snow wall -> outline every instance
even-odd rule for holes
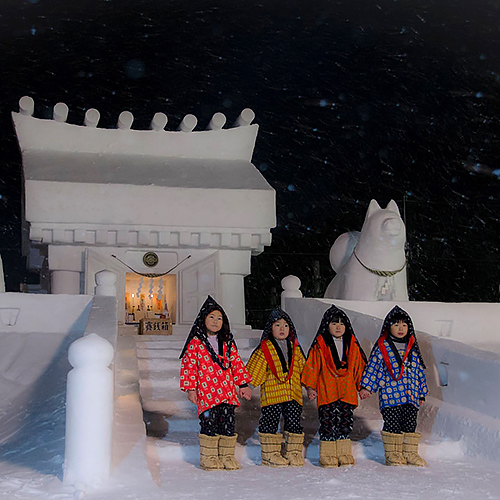
[[[74,340],[90,333],[97,333],[115,345],[117,329],[116,297],[96,297],[88,295],[46,295],[6,293],[0,295],[0,337],[2,344],[0,351],[0,455],[14,464],[34,469],[42,473],[61,477],[64,457],[66,379],[71,366],[68,361],[68,347]]]
[[[500,304],[440,304],[434,303],[398,302],[411,316],[416,330],[419,343],[427,368],[426,373],[430,394],[419,413],[419,431],[425,434],[436,434],[455,441],[462,440],[469,455],[478,455],[500,462],[500,400],[496,397],[500,375],[500,354],[479,349],[454,339],[467,340],[470,345],[476,342],[500,345],[500,333],[497,322],[492,320],[493,316],[500,317]],[[286,298],[285,308],[293,320],[304,350],[308,349],[315,335],[323,314],[333,303],[347,312],[362,347],[368,355],[380,332],[384,317],[396,303],[388,302],[364,302],[323,299]],[[378,407],[378,394],[361,403]],[[443,321],[446,326],[445,337],[435,336],[443,333]]]

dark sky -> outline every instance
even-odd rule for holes
[[[106,1],[3,1],[0,7],[1,73],[0,246],[6,269],[8,290],[19,290],[19,282],[37,279],[25,272],[20,255],[22,182],[20,157],[10,117],[22,95],[35,98],[35,117],[50,119],[53,105],[62,100],[70,107],[68,122],[82,124],[85,110],[93,106],[101,112],[100,127],[114,127],[120,111],[129,110],[135,115],[134,128],[144,130],[157,110],[169,116],[168,129],[175,129],[185,113],[194,113],[203,129],[215,111],[224,112],[232,124],[243,108],[252,107],[260,128],[253,161],[277,192],[278,225],[273,234],[273,245],[252,261],[253,273],[247,280],[247,302],[250,320],[271,307],[283,276],[292,273],[302,278],[305,295],[322,295],[333,274],[328,262],[329,247],[342,232],[360,229],[370,198],[376,198],[383,206],[393,197],[405,213],[408,237],[408,268],[411,299],[454,301],[495,301],[499,300],[500,189],[500,2],[483,0],[283,1],[112,0]]]

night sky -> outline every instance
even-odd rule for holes
[[[278,227],[273,231],[273,245],[252,261],[252,275],[246,279],[248,318],[257,327],[278,299],[281,278],[291,273],[301,277],[305,296],[321,296],[334,274],[327,259],[331,244],[346,230],[360,230],[369,201],[375,197],[383,207],[392,198],[396,200],[407,222],[409,291],[412,300],[453,301],[499,301],[500,283],[500,1],[474,0],[286,1],[111,0],[107,1],[3,0],[0,9],[1,68],[0,251],[3,257],[8,291],[19,291],[19,282],[35,283],[38,277],[25,271],[21,255],[22,187],[21,160],[10,116],[23,95],[33,96],[37,118],[51,118],[53,105],[61,101],[70,106],[69,123],[82,124],[86,108],[96,107],[101,113],[100,127],[114,127],[120,112],[127,109],[135,115],[133,129],[147,129],[154,112],[162,111],[169,116],[168,130],[175,130],[185,114],[194,113],[202,130],[217,110],[225,113],[231,125],[245,106],[253,109],[260,127],[253,162],[277,192]]]

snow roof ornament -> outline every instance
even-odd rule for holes
[[[258,125],[252,124],[256,114],[249,108],[244,109],[236,120],[232,128],[223,128],[226,123],[226,116],[219,112],[215,113],[204,131],[194,131],[198,123],[197,117],[189,113],[185,116],[174,132],[164,130],[169,120],[164,113],[158,112],[152,118],[149,130],[132,130],[134,115],[129,111],[122,111],[117,119],[116,129],[97,128],[101,113],[95,109],[87,109],[83,126],[74,125],[66,123],[69,111],[68,105],[61,102],[53,106],[53,120],[39,119],[33,118],[35,103],[31,97],[25,96],[19,100],[19,112],[12,114],[20,145],[22,151],[29,150],[47,150],[92,153],[130,154],[169,157],[195,158],[250,161],[253,151],[258,130]]]
[[[82,244],[128,246],[201,246],[221,248],[249,248],[255,255],[271,242],[270,229],[275,226],[275,192],[251,161],[258,130],[258,124],[252,124],[256,114],[250,109],[244,109],[231,128],[224,128],[227,118],[221,113],[214,113],[205,130],[197,131],[198,119],[188,113],[175,130],[167,131],[168,117],[163,113],[156,113],[152,118],[149,130],[133,130],[133,113],[124,111],[118,115],[116,129],[99,128],[99,110],[87,109],[83,125],[66,124],[69,110],[67,104],[59,103],[54,106],[52,119],[38,119],[33,116],[35,104],[32,98],[25,96],[19,100],[19,112],[12,113],[22,155],[26,192],[26,218],[30,225],[31,241],[53,244]]]

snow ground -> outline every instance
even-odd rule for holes
[[[380,415],[373,404],[361,406],[357,411],[353,436],[357,465],[348,468],[324,469],[318,466],[318,442],[315,433],[317,422],[315,407],[307,401],[304,408],[304,422],[307,446],[305,467],[278,469],[260,467],[260,450],[256,433],[259,411],[258,393],[237,412],[237,429],[239,436],[237,454],[242,466],[242,470],[207,472],[199,469],[198,423],[195,409],[178,389],[179,366],[178,355],[183,340],[174,336],[170,338],[128,338],[121,353],[131,358],[130,342],[137,342],[139,381],[150,436],[137,439],[132,449],[114,470],[110,480],[99,489],[87,492],[87,498],[98,500],[142,500],[210,498],[227,499],[285,499],[294,500],[347,498],[412,500],[424,498],[428,500],[469,499],[500,499],[499,464],[467,456],[464,443],[442,440],[425,432],[426,422],[422,423],[425,438],[420,451],[430,464],[427,468],[387,467],[383,464],[383,449],[379,433],[381,425]],[[41,391],[39,397],[3,408],[0,417],[0,496],[17,500],[34,499],[83,499],[83,493],[61,483],[64,446],[64,385],[47,374],[44,381],[46,391]],[[254,343],[251,338],[238,342],[243,359],[248,357]],[[120,402],[124,410],[137,404],[133,397],[124,393]],[[125,379],[133,386],[133,373],[123,369]],[[54,378],[61,370],[53,370]]]

